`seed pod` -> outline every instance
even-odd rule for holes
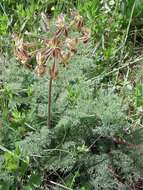
[[[56,66],[54,65],[53,64],[52,68],[49,69],[49,73],[50,77],[54,80],[56,79],[58,74],[58,70]]]

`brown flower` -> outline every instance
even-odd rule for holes
[[[52,38],[51,40],[49,40],[47,45],[48,47],[45,51],[45,56],[48,58],[46,59],[50,58],[54,58],[58,59],[61,58],[61,44],[60,40],[56,37]]]
[[[82,27],[81,30],[82,34],[83,32],[83,36],[84,37],[78,38],[84,42],[82,43],[87,43],[89,40],[91,36],[91,32],[90,29],[86,27]]]
[[[74,11],[74,13],[72,10],[71,14],[73,18],[74,24],[80,31],[84,24],[83,19],[83,18],[79,13],[79,12]]]
[[[70,59],[72,55],[72,54],[73,53],[69,52],[66,53],[63,52],[61,53],[62,57],[60,64],[62,64],[65,68],[67,66]]]
[[[65,22],[65,15],[64,14],[60,14],[57,19],[56,22],[56,26],[58,30],[56,32],[56,36],[58,37],[63,33],[67,38],[68,34],[68,29]]]
[[[68,48],[71,52],[76,53],[77,49],[78,42],[78,38],[70,39],[72,38],[67,38],[66,40],[66,44]]]
[[[14,51],[17,61],[18,60],[23,64],[25,65],[30,61],[31,57],[27,51],[23,49],[15,49],[15,53]]]
[[[30,62],[31,57],[24,45],[23,38],[19,38],[21,37],[17,34],[15,32],[12,36],[13,40],[15,45],[14,52],[15,55],[17,60],[18,60],[24,65],[28,65],[29,60]]]

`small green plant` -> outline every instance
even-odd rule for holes
[[[38,48],[40,44],[33,45],[36,50],[35,50],[34,54],[33,53],[28,51],[28,48],[32,47],[32,42],[31,44],[25,43],[24,44],[23,39],[16,35],[14,35],[15,47],[15,54],[18,60],[20,60],[23,65],[31,69],[32,67],[33,66],[29,63],[33,55],[37,58],[36,59],[37,63],[35,70],[38,76],[43,76],[46,72],[46,74],[49,73],[49,84],[48,105],[48,127],[51,128],[51,104],[52,82],[57,78],[58,72],[58,64],[60,64],[64,66],[64,67],[67,66],[68,62],[77,52],[77,47],[81,40],[84,44],[85,43],[89,40],[90,36],[90,32],[88,28],[85,27],[83,21],[82,16],[80,16],[78,12],[72,12],[72,20],[71,20],[67,18],[68,22],[68,24],[67,24],[65,15],[64,14],[60,14],[57,19],[51,27],[49,27],[53,29],[55,26],[54,33],[53,30],[49,31],[50,38],[45,37],[43,41],[40,38],[41,48]],[[72,35],[72,30],[74,31],[78,30],[78,33],[73,36]],[[51,65],[51,61],[52,59],[53,63]],[[81,35],[78,34],[81,33]]]

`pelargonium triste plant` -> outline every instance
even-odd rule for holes
[[[67,66],[70,59],[77,53],[77,49],[80,42],[87,43],[90,37],[90,30],[86,27],[84,25],[83,19],[78,12],[71,12],[71,19],[66,19],[66,17],[64,14],[60,14],[55,21],[52,26],[56,27],[54,32],[49,30],[48,29],[47,34],[52,34],[52,37],[47,37],[35,36],[37,37],[40,44],[40,47],[38,43],[36,44],[32,43],[24,42],[23,38],[19,35],[14,33],[13,37],[15,45],[14,52],[17,59],[25,66],[30,69],[32,69],[32,64],[31,66],[30,61],[33,57],[37,57],[36,58],[37,65],[35,69],[35,73],[39,76],[44,76],[42,75],[48,74],[49,78],[48,110],[48,127],[51,128],[51,102],[52,82],[57,78],[58,72],[58,67],[57,63],[63,66]],[[73,37],[72,38],[71,32],[76,30],[79,34]],[[51,59],[53,62],[52,66],[49,63]],[[34,47],[34,51],[30,51],[33,50]]]

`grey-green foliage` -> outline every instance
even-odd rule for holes
[[[47,97],[48,91],[47,87],[48,77],[46,76],[39,78],[33,73],[23,68],[19,65],[11,60],[10,65],[7,65],[7,69],[2,71],[6,74],[2,79],[5,86],[11,89],[12,97],[8,105],[11,112],[22,104],[25,95],[25,103],[28,107],[25,112],[26,116],[24,122],[29,124],[35,129],[29,131],[25,130],[26,126],[21,123],[17,126],[16,131],[20,129],[25,131],[23,137],[18,139],[12,144],[6,144],[8,148],[14,148],[14,144],[20,147],[22,157],[30,156],[30,169],[35,168],[40,171],[42,170],[41,175],[46,172],[50,173],[56,173],[59,183],[61,177],[66,178],[72,173],[79,172],[79,177],[77,177],[74,188],[80,189],[80,187],[84,187],[87,183],[98,190],[127,189],[131,188],[132,183],[141,176],[142,156],[142,151],[129,146],[128,143],[136,144],[134,137],[138,140],[138,144],[141,145],[142,133],[142,129],[138,132],[127,122],[124,110],[125,103],[119,95],[110,90],[105,89],[101,89],[95,96],[93,86],[88,79],[88,69],[92,67],[96,70],[96,66],[91,58],[83,57],[77,55],[71,61],[67,68],[60,68],[58,78],[53,84],[52,97],[52,120],[54,127],[49,130],[46,125],[47,121],[47,105],[48,101]],[[127,143],[120,144],[115,140],[119,138],[123,143],[125,139]],[[130,125],[130,135],[125,130]],[[27,93],[23,95],[23,89]],[[19,111],[23,112],[22,106]],[[16,87],[13,87],[13,82]]]
[[[122,151],[114,151],[110,154],[112,155],[103,154],[101,155],[96,157],[97,160],[99,160],[99,162],[96,167],[90,167],[88,171],[91,176],[91,182],[95,187],[99,187],[97,189],[101,190],[102,189],[120,189],[122,190],[127,189],[131,189],[130,183],[131,184],[133,180],[137,180],[139,177],[140,176],[139,171],[135,166],[133,160],[127,155],[123,153],[120,152]],[[122,178],[121,175],[125,177]]]
[[[31,145],[36,147],[36,151],[35,154],[40,157],[41,155],[41,163],[46,170],[65,172],[63,173],[71,172],[75,170],[79,170],[81,175],[89,176],[85,178],[87,179],[92,186],[99,190],[104,189],[123,189],[131,189],[131,185],[132,181],[138,179],[141,174],[139,168],[140,167],[135,166],[135,159],[129,154],[139,155],[136,152],[125,145],[115,145],[111,138],[114,136],[124,134],[123,128],[127,123],[124,118],[122,112],[122,103],[120,98],[116,95],[112,93],[108,93],[100,92],[100,98],[93,100],[92,95],[88,90],[83,92],[88,95],[86,97],[84,94],[85,100],[82,94],[79,94],[78,100],[75,105],[72,105],[72,107],[68,107],[64,113],[64,116],[60,118],[55,128],[48,132],[48,129],[44,128],[42,130],[43,132],[38,136],[36,145],[35,143],[31,143]],[[35,138],[33,135],[25,138],[25,144],[22,144],[22,149],[24,150],[26,146],[27,140],[33,138],[33,142]],[[112,114],[105,112],[105,116],[103,113],[105,109],[112,111],[112,107],[116,112],[116,117]],[[95,154],[90,148],[91,144],[95,144]],[[43,139],[47,139],[41,147],[38,139],[43,143]],[[106,119],[108,114],[108,126],[106,122],[105,123],[104,116]],[[37,149],[37,145],[40,147],[40,151]],[[116,128],[112,127],[115,123]],[[102,102],[107,103],[109,104],[102,104]],[[105,137],[100,140],[100,137]],[[98,121],[100,125],[98,127]],[[107,132],[105,131],[107,126]],[[47,130],[47,136],[45,135]],[[96,105],[98,105],[98,110]]]
[[[109,91],[108,93],[106,92],[99,92],[99,94],[96,100],[95,105],[95,111],[97,116],[101,121],[102,123],[101,128],[99,125],[98,129],[94,129],[96,130],[104,136],[112,136],[119,132],[120,130],[124,128],[126,124],[125,121],[125,114],[122,112],[124,111],[123,109],[124,107],[122,103],[122,99],[113,93]]]

